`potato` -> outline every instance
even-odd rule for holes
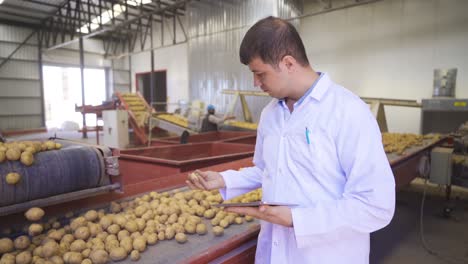
[[[17,257],[14,259],[16,260],[16,264],[27,264],[31,263],[32,259],[32,257],[31,252],[27,251],[24,251],[15,256]]]
[[[128,237],[123,238],[120,242],[120,247],[124,248],[127,252],[128,253],[132,251],[133,249],[133,240],[132,238],[128,236]]]
[[[4,238],[0,239],[0,255],[10,252],[14,250],[14,244],[12,240],[8,238]]]
[[[25,147],[27,148],[23,151],[25,152],[29,152],[33,154],[37,152],[35,148],[32,146],[28,146],[30,147]]]
[[[51,140],[44,142],[45,146],[46,144],[47,150],[51,150],[55,149],[55,142],[53,141],[49,141]]]
[[[196,224],[193,222],[190,221],[188,222],[184,225],[184,229],[185,229],[187,233],[191,234],[195,233],[196,229]]]
[[[112,223],[112,219],[108,216],[104,216],[100,219],[99,223],[103,229],[107,229]]]
[[[30,236],[34,236],[38,235],[42,233],[44,229],[42,225],[43,224],[39,224],[33,223],[35,224],[31,224],[28,229],[28,233]]]
[[[141,252],[145,251],[146,247],[146,241],[143,237],[139,237],[134,239],[132,244],[134,249],[139,251],[140,252]]]
[[[214,228],[213,226],[213,232],[215,236],[222,236],[224,233],[224,228],[223,228],[219,226],[215,226]]]
[[[6,152],[6,158],[11,161],[14,161],[19,160],[21,155],[21,151],[17,148],[8,148],[8,150]]]
[[[71,234],[66,234],[62,237],[61,242],[64,242],[70,244],[75,240],[74,236]]]
[[[201,223],[199,224],[197,224],[196,229],[196,233],[199,235],[205,235],[207,232],[207,228],[205,224]]]
[[[84,249],[81,253],[84,259],[85,258],[89,258],[91,251],[91,249],[90,249],[92,245],[88,248]]]
[[[119,247],[120,245],[119,241],[115,239],[114,240],[110,240],[106,241],[105,246],[105,248],[109,253],[112,248],[114,248]]]
[[[176,232],[175,231],[172,227],[167,227],[165,231],[165,238],[169,240],[172,240],[170,239],[174,238]]]
[[[21,175],[18,173],[11,172],[6,175],[6,180],[7,184],[14,185],[18,183],[21,179]]]
[[[14,245],[16,249],[21,250],[28,248],[31,243],[29,237],[24,235],[17,237],[14,241]]]
[[[31,166],[33,164],[34,160],[33,154],[30,152],[22,152],[20,158],[20,162],[26,166]]]
[[[250,222],[254,220],[254,217],[247,215],[246,214],[245,219],[247,222]]]
[[[6,156],[5,151],[0,150],[0,163],[4,162],[6,160]]]
[[[119,213],[121,211],[121,207],[118,203],[114,202],[111,202],[110,207],[110,212],[115,213]]]
[[[49,259],[53,264],[64,264],[64,262],[62,258],[63,257],[58,256],[54,256]]]
[[[49,241],[42,246],[42,256],[45,258],[49,258],[59,253],[59,245],[54,241]]]
[[[172,227],[173,227],[176,233],[185,233],[185,229],[183,225],[178,223],[174,223]]]
[[[102,232],[103,231],[102,227],[98,224],[93,223],[89,222],[88,224],[88,228],[90,233],[90,237],[96,237],[97,235],[98,234]]]
[[[194,223],[197,224],[202,222],[202,218],[199,217],[194,215],[190,215],[188,219],[189,221]]]
[[[134,239],[138,237],[141,237],[142,235],[139,231],[137,232],[135,232],[130,235],[131,238]]]
[[[98,218],[98,214],[97,211],[93,210],[90,210],[85,213],[84,218],[88,221],[92,222],[96,220]]]
[[[63,255],[63,259],[66,264],[81,264],[83,258],[81,254],[82,253],[74,252],[67,252]]]
[[[212,219],[215,215],[215,211],[211,209],[207,210],[206,210],[203,215],[204,217],[208,219]]]
[[[80,216],[71,221],[70,226],[73,231],[76,231],[79,227],[83,227],[87,225],[87,222],[85,217]]]
[[[157,235],[156,233],[149,233],[146,238],[147,242],[148,245],[152,245],[156,244],[158,240]]]
[[[135,222],[136,222],[138,226],[138,230],[140,231],[144,230],[144,229],[146,225],[146,224],[145,220],[141,219],[136,219]]]
[[[140,258],[140,254],[138,250],[134,250],[130,253],[130,257],[132,261],[138,261]]]
[[[132,233],[137,231],[139,230],[139,226],[138,226],[137,222],[133,221],[127,221],[125,224],[125,228],[128,232]]]
[[[127,237],[131,236],[130,235],[129,231],[125,230],[122,230],[118,232],[117,237],[120,242],[123,238]]]
[[[74,235],[76,239],[81,239],[85,240],[89,238],[90,234],[88,227],[84,226],[80,226],[82,227],[79,227],[75,230]]]
[[[178,233],[175,235],[175,239],[178,243],[182,244],[186,242],[187,242],[187,236],[183,233]]]
[[[159,231],[158,233],[158,237],[157,235],[159,241],[161,241],[165,240],[165,232],[163,231]]]
[[[225,217],[225,220],[227,220],[229,224],[233,224],[235,219],[235,216],[232,214],[227,214],[229,215]]]
[[[99,249],[91,252],[89,257],[91,260],[93,264],[104,264],[108,262],[109,261],[109,257],[108,253],[105,250]]]
[[[84,260],[80,263],[83,264],[93,264],[91,260],[87,258],[83,259]]]
[[[107,232],[111,234],[117,234],[120,230],[120,226],[116,224],[114,224],[110,225],[107,229]]]
[[[127,258],[127,253],[125,249],[121,247],[118,247],[111,249],[110,254],[109,254],[111,259],[114,261],[119,261],[124,259]]]
[[[77,252],[81,252],[85,249],[87,248],[86,242],[84,240],[80,239],[73,241],[70,246],[70,251]]]
[[[137,206],[139,207],[135,208],[134,212],[137,217],[141,217],[145,212],[146,214],[147,208],[144,206]]]
[[[229,223],[229,219],[228,221],[225,217],[225,219],[222,219],[219,223],[220,226],[224,228],[228,227],[230,225]]]
[[[245,220],[241,217],[235,217],[234,222],[236,224],[242,224],[244,221]]]
[[[3,254],[0,260],[0,264],[15,264],[15,255],[7,253],[8,254]]]
[[[113,217],[113,224],[117,224],[118,226],[123,228],[125,225],[127,221],[127,220],[123,215],[119,214]]]
[[[62,144],[58,143],[55,143],[55,149],[59,150],[60,149],[62,148]]]

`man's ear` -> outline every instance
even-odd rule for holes
[[[294,72],[296,70],[297,64],[297,60],[293,57],[289,55],[287,55],[283,57],[282,60],[281,60],[285,68],[288,72]]]

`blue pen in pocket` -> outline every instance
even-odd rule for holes
[[[305,137],[306,135],[307,144],[310,144],[309,131],[307,126],[305,129]]]

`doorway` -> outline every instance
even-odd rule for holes
[[[82,127],[82,114],[75,111],[75,106],[82,106],[81,79],[80,67],[66,67],[43,65],[44,100],[46,124],[48,129],[53,129],[76,130]],[[105,69],[85,68],[84,71],[85,101],[86,105],[101,105],[106,99],[106,80]],[[86,124],[96,124],[96,115],[86,115]]]
[[[146,101],[154,107],[156,111],[161,112],[167,112],[167,70],[161,70],[152,72],[154,80],[154,83],[152,89],[150,88],[151,84],[151,72],[139,73],[136,74],[136,89],[142,94]]]

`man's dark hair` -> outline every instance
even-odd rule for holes
[[[247,32],[242,41],[240,48],[240,59],[241,63],[248,65],[254,58],[258,57],[264,62],[276,67],[282,58],[287,55],[294,57],[302,66],[308,66],[309,62],[305,50],[303,43],[297,31],[293,25],[282,19],[270,16],[255,23]]]

